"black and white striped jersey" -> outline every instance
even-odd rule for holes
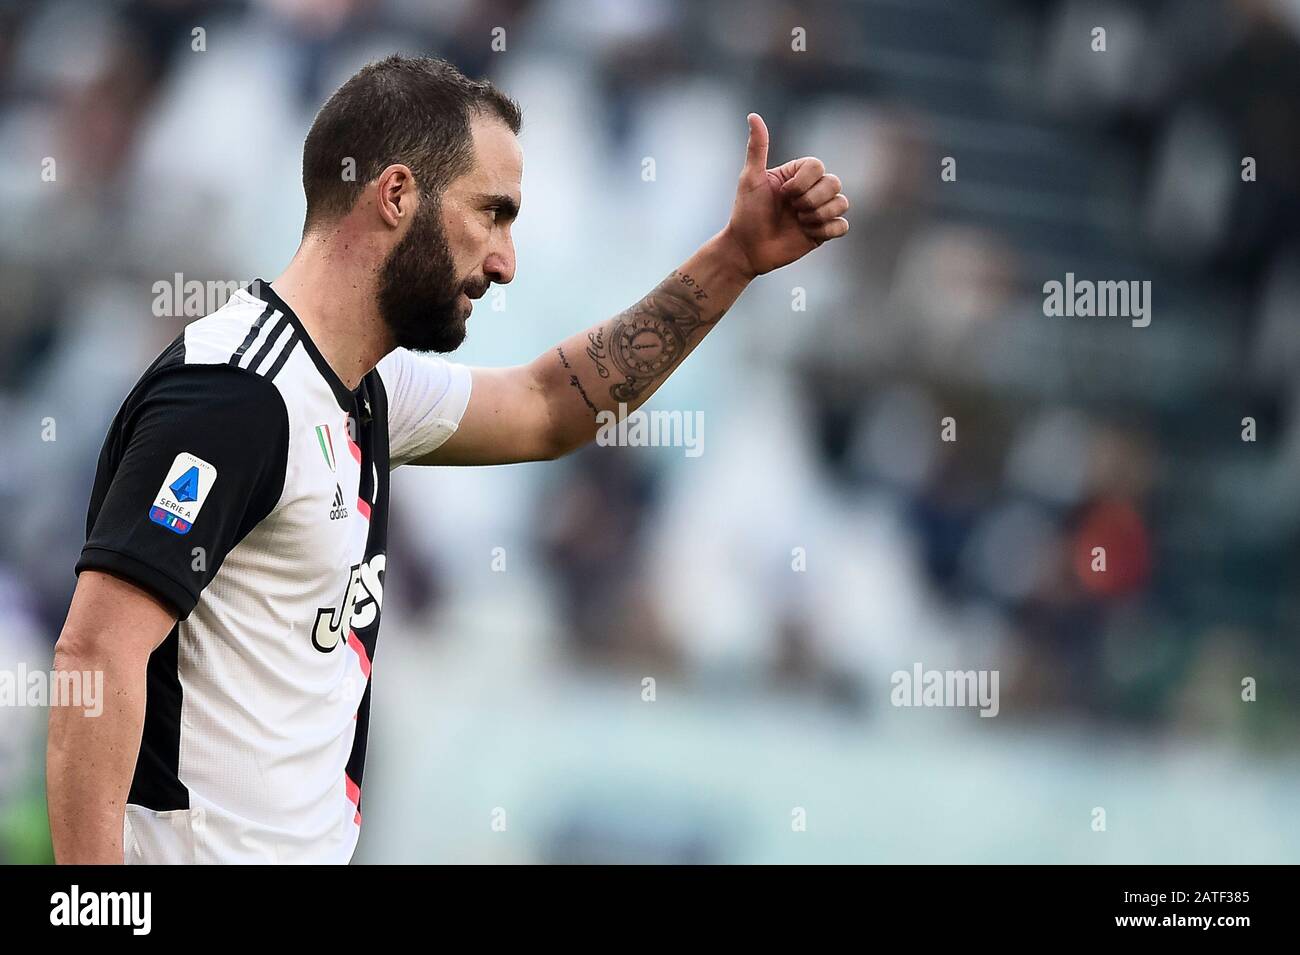
[[[464,365],[397,349],[352,390],[347,389],[317,350],[297,316],[265,282],[237,292],[218,312],[191,324],[149,367],[119,409],[102,449],[89,507],[87,541],[76,568],[108,571],[144,587],[176,610],[179,622],[149,662],[144,732],[126,811],[124,846],[127,863],[347,862],[358,840],[372,673],[382,606],[390,469],[434,450],[455,431],[470,397],[470,372]]]

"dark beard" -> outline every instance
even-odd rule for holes
[[[378,306],[381,317],[389,329],[397,346],[418,351],[451,352],[462,344],[466,336],[466,315],[461,315],[458,299],[465,286],[456,276],[452,254],[440,221],[440,211],[435,203],[426,203],[416,216],[407,235],[393,248],[383,266],[379,281]]]

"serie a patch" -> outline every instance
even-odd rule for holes
[[[178,534],[187,534],[191,529],[217,477],[217,469],[212,465],[187,451],[176,456],[149,511],[150,520]]]

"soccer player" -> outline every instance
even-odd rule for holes
[[[713,327],[754,277],[792,262],[848,230],[840,181],[812,157],[767,169],[768,132],[760,116],[751,113],[746,155],[729,222],[637,304],[517,368],[471,368],[437,357],[462,343],[473,300],[516,273],[511,228],[522,202],[519,107],[489,83],[470,80],[439,59],[393,56],[363,68],[328,99],[307,135],[302,163],[307,210],[302,242],[286,269],[270,283],[256,281],[211,315],[190,324],[141,376],[114,419],[98,462],[75,592],[55,653],[59,671],[103,671],[107,697],[98,719],[68,707],[52,707],[47,759],[48,804],[56,860],[65,863],[348,862],[357,844],[374,660],[383,598],[390,470],[401,465],[483,465],[554,459],[594,438],[597,413],[639,407]]]

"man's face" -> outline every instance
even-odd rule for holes
[[[475,156],[471,168],[448,185],[438,200],[423,199],[407,231],[385,260],[380,279],[378,307],[398,346],[421,351],[452,352],[464,341],[473,299],[480,298],[494,281],[504,285],[514,278],[515,255],[510,232],[521,198],[522,154],[515,135],[499,119],[476,115],[470,124]]]

